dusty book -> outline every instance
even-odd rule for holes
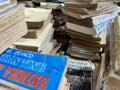
[[[34,22],[30,25],[27,24],[28,28],[28,33],[22,38],[32,38],[36,39],[39,38],[39,37],[41,34],[45,29],[48,25],[49,24],[52,22],[52,15],[49,15],[43,22],[42,27],[41,24],[38,24],[38,25],[35,23]],[[35,24],[37,25],[34,25]]]
[[[113,37],[114,43],[114,48],[112,47],[110,48],[113,48],[114,52],[113,56],[114,54],[113,58],[115,59],[113,59],[115,64],[114,67],[115,65],[115,72],[119,74],[120,74],[120,68],[119,64],[120,60],[119,56],[120,52],[119,49],[120,51],[119,47],[120,43],[119,38],[120,40],[120,16],[119,16],[115,19],[114,26],[114,33]]]
[[[53,39],[53,34],[54,30],[52,26],[54,24],[50,23],[45,27],[45,30],[42,30],[41,33],[38,38],[34,39],[35,38],[22,38],[18,40],[14,43],[15,47],[19,49],[31,51],[38,52],[42,51],[45,47],[46,48],[49,42],[49,41]]]
[[[35,53],[20,50],[10,49],[10,48],[5,51],[5,52],[0,55],[0,78],[1,82],[0,83],[8,87],[10,87],[17,90],[51,90],[51,89],[56,90],[63,90],[65,89],[60,89],[62,84],[62,80],[64,80],[64,75],[66,70],[67,62],[67,58],[62,56],[53,56],[41,54]]]
[[[51,11],[51,9],[47,9],[39,8],[35,9],[37,8],[25,8],[25,19],[27,23],[28,28],[31,29],[41,29],[44,25],[45,24],[47,19],[49,19],[48,16],[50,17]]]
[[[73,19],[68,20],[68,22],[66,24],[67,29],[69,29],[79,32],[91,35],[99,35],[103,30],[107,29],[108,23],[115,21],[114,20],[114,18],[112,18],[104,22],[97,25],[95,25],[91,27],[87,27],[86,25],[90,25],[91,24],[87,24],[87,23],[91,21],[86,19],[88,21],[85,25],[85,23],[80,20],[81,21],[77,20],[79,21],[75,21],[75,18],[74,21],[70,21]],[[69,18],[68,17],[68,19],[69,19]]]
[[[105,14],[91,17],[83,19],[72,17],[74,16],[68,15],[67,16],[67,21],[75,24],[84,26],[89,27],[93,27],[105,22],[110,21],[112,20],[110,19],[113,19],[117,16],[119,11],[117,11],[119,10],[115,11]]]

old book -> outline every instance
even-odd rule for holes
[[[106,2],[102,2],[96,3],[89,4],[91,3],[86,3],[78,2],[80,3],[74,2],[66,2],[64,6],[66,8],[74,8],[79,10],[80,9],[89,9],[87,10],[95,9],[103,7],[105,7],[105,5],[108,6],[109,5],[113,5],[113,2],[108,2],[110,1]]]
[[[19,50],[11,49],[7,49],[5,52],[0,55],[0,83],[8,88],[13,90],[33,90],[39,90],[37,89],[44,90],[51,90],[51,88],[54,90],[61,90],[60,87],[64,81],[65,73],[67,65],[67,58],[62,56],[53,56],[41,54],[35,53]],[[32,79],[32,83],[31,81]]]
[[[62,4],[58,2],[59,3],[53,2],[40,2],[40,7],[48,9],[61,9],[62,8]]]
[[[99,43],[101,40],[101,38],[97,36],[90,35],[78,32],[74,31],[75,30],[66,29],[66,30],[72,38],[76,38],[90,42],[95,42]],[[94,41],[89,41],[89,40],[93,40]]]
[[[68,63],[68,68],[80,70],[94,70],[95,68],[94,64],[91,62],[77,59],[74,59],[69,57],[68,60],[69,60]]]
[[[82,50],[89,52],[89,51],[99,53],[100,52],[100,48],[96,47],[98,48],[95,47],[87,46],[80,44],[76,44],[78,43],[71,42],[73,48],[74,46],[75,49]]]
[[[87,8],[89,9],[85,8],[79,8],[67,7],[63,7],[63,9],[68,10],[75,13],[82,14],[89,14],[87,15],[94,14],[98,14],[103,12],[109,9],[116,8],[116,6],[112,4],[108,4],[110,5],[105,5],[95,9],[93,9]]]
[[[59,50],[62,45],[62,43],[57,43],[53,48],[48,54],[52,55],[56,55],[54,54]]]
[[[92,24],[94,22],[94,20],[91,19],[91,20],[90,19],[84,19],[84,20],[81,20],[79,19],[77,20],[77,19],[75,20],[75,18],[72,18],[72,17],[67,17],[68,19],[67,23],[66,23],[66,26],[68,29],[74,30],[74,31],[82,32],[82,33],[91,34],[91,35],[98,35],[99,36],[101,32],[102,32],[107,29],[108,23],[110,23],[114,21],[114,18],[112,18],[97,25],[96,24]],[[71,26],[75,26],[75,27],[71,27]],[[88,21],[87,23],[86,21]],[[91,25],[93,25],[92,27]],[[89,22],[91,22],[89,23]],[[91,23],[91,25],[90,24]],[[73,21],[72,21],[73,20]],[[96,21],[95,21],[96,22]],[[77,27],[77,28],[76,27]],[[78,28],[78,29],[77,29]]]
[[[115,72],[120,74],[120,65],[119,67],[120,60],[119,56],[120,52],[119,50],[120,40],[119,42],[120,34],[120,16],[119,16],[115,19],[114,26],[114,33],[113,38],[114,42],[114,46],[113,51],[114,49],[114,55],[113,53],[114,57],[113,55],[115,66]],[[112,48],[112,47],[111,46],[111,48]]]
[[[89,53],[97,54],[98,52],[90,50],[88,50],[85,48],[79,47],[72,45],[70,45],[69,48],[75,51],[77,51]]]
[[[117,11],[117,7],[115,5],[114,7],[110,7],[110,8],[104,11],[99,13],[100,12],[96,13],[86,14],[77,13],[64,9],[62,9],[62,12],[65,14],[78,19],[83,19],[92,17],[104,14],[115,11],[116,9]]]
[[[52,20],[52,15],[50,15],[46,18],[46,20],[44,20],[42,26],[39,25],[37,26],[38,25],[34,26],[34,23],[33,26],[31,26],[30,27],[27,25],[28,26],[28,33],[24,36],[24,38],[34,38],[35,39],[39,37],[45,28],[46,28],[48,24],[51,23]],[[38,28],[38,26],[40,26],[41,28],[37,29]],[[29,29],[29,28],[32,28],[32,29]],[[34,28],[34,29],[33,28]]]
[[[26,8],[25,10],[25,14],[27,25],[29,29],[41,29],[44,25],[45,23],[46,25],[46,20],[49,19],[50,17],[51,11],[51,9],[47,9],[37,8],[38,9],[32,8]],[[34,13],[33,14],[33,12],[34,12]],[[37,16],[36,17],[36,15],[37,15]],[[48,17],[49,17],[49,18],[48,18]]]
[[[114,11],[106,14],[96,16],[83,19],[73,17],[69,15],[67,15],[67,22],[70,22],[75,24],[84,26],[88,27],[92,27],[96,26],[105,22],[107,24],[108,21],[114,18],[118,15],[118,11]]]
[[[27,27],[25,22],[24,13],[24,6],[22,5],[18,5],[14,7],[9,10],[4,12],[5,13],[0,14],[0,20],[1,18],[0,27],[0,39],[1,37],[0,42],[1,42],[0,44],[1,48],[0,49],[0,53],[1,53],[6,49],[17,40],[27,33]]]
[[[49,54],[49,53],[54,47],[57,43],[57,41],[53,39],[54,40],[49,41],[48,46],[47,44],[46,48],[43,49],[41,53],[42,54]],[[50,55],[51,55],[51,54],[50,53]]]
[[[53,34],[54,30],[52,27],[53,24],[51,23],[49,23],[46,28],[42,31],[40,35],[37,39],[29,38],[22,38],[15,42],[14,44],[16,48],[30,51],[41,52],[45,47],[46,49],[47,43],[49,43],[49,41],[53,38]]]
[[[68,49],[67,53],[72,56],[75,57],[81,58],[89,60],[100,60],[100,56],[97,54],[89,53],[76,51],[69,49]]]
[[[50,15],[51,11],[51,9],[35,8],[25,8],[25,16],[26,22],[40,22],[44,20]]]
[[[90,28],[83,26],[72,23],[68,22],[66,24],[67,29],[70,29],[75,31],[79,33],[79,32],[82,33],[88,34],[91,35],[96,35],[96,32],[94,28]]]
[[[87,46],[99,48],[101,48],[105,46],[98,43],[94,43],[94,44],[90,42],[86,42],[79,39],[71,39],[71,43],[75,43],[79,45],[80,44]]]

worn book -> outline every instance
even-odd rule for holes
[[[69,10],[73,8],[73,9],[76,9],[77,10],[78,9],[78,10],[83,10],[84,12],[83,13],[88,13],[88,12],[86,12],[86,10],[92,10],[92,9],[96,9],[96,12],[98,10],[104,9],[106,7],[110,5],[114,5],[113,2],[108,1],[108,2],[99,2],[99,3],[92,3],[90,4],[90,3],[82,3],[82,2],[77,3],[77,2],[66,2],[64,6],[66,8],[69,9]],[[81,13],[82,13],[82,12]]]
[[[96,35],[95,29],[94,28],[90,28],[83,26],[72,23],[68,22],[66,24],[67,29],[70,29],[79,33],[80,31],[80,33],[84,33],[90,35]]]
[[[53,39],[53,34],[54,30],[52,26],[54,25],[51,23],[49,23],[45,28],[45,29],[41,31],[41,33],[38,38],[34,39],[35,38],[22,38],[16,41],[14,44],[16,48],[25,50],[37,52],[41,52],[42,50],[46,48],[49,42],[49,41]]]
[[[75,30],[66,29],[66,30],[72,38],[76,38],[79,39],[90,42],[94,42],[99,43],[101,40],[102,39],[98,36],[90,35],[79,32],[73,31]],[[89,41],[89,40],[93,40],[94,41]]]
[[[78,51],[75,51],[71,49],[68,49],[67,53],[71,56],[84,59],[88,60],[92,60],[92,61],[96,60],[100,60],[101,59],[99,55],[100,54],[90,53]]]
[[[33,30],[37,29],[38,29],[38,30],[43,28],[44,26],[45,28],[48,23],[49,25],[49,22],[52,22],[52,15],[49,13],[47,17],[43,20],[39,22],[35,21],[37,22],[28,22],[26,21],[28,28],[29,29],[35,29]],[[42,11],[41,14],[43,13]],[[41,16],[40,15],[40,17],[41,17]]]
[[[116,5],[115,7],[111,7],[111,8],[102,12],[95,13],[87,14],[76,13],[65,9],[62,9],[62,12],[65,14],[78,19],[83,19],[92,17],[105,14],[111,12],[116,11],[114,10],[118,10],[117,9]]]
[[[54,39],[50,41],[49,42],[46,47],[46,48],[41,51],[40,53],[43,54],[50,54],[51,56],[50,51],[55,47],[53,46],[57,45],[57,41]]]
[[[119,38],[120,40],[120,16],[119,16],[115,19],[114,26],[114,31],[113,35],[114,45],[113,46],[115,47],[109,47],[112,48],[114,51],[113,58],[115,65],[114,64],[115,68],[115,72],[119,74],[120,74],[120,68],[119,64],[120,60],[119,56],[120,52],[119,49],[120,51],[119,47],[120,43]]]
[[[106,29],[107,29],[107,26],[109,22],[113,22],[114,19],[110,19],[112,20],[109,20],[98,25],[96,25],[92,27],[88,27],[77,24],[79,23],[75,24],[74,22],[70,23],[72,22],[67,22],[66,24],[66,28],[74,31],[86,34],[91,35],[96,35],[96,36],[100,34],[100,33]]]
[[[10,87],[10,89],[21,90],[52,90],[50,89],[57,90],[65,90],[60,88],[64,87],[62,86],[64,79],[67,63],[67,58],[63,56],[53,56],[41,54],[35,53],[20,50],[10,49],[10,48],[5,51],[5,52],[0,55],[0,85],[7,86],[5,87]],[[9,90],[8,88],[7,90]]]
[[[115,11],[105,14],[100,15],[87,18],[83,19],[72,17],[74,16],[67,15],[67,22],[70,22],[75,24],[84,26],[88,27],[92,27],[96,26],[105,22],[112,21],[112,19],[113,19],[118,15],[118,11]],[[103,26],[103,25],[102,24],[102,26]]]
[[[50,15],[42,22],[42,26],[41,24],[36,24],[36,22],[31,23],[31,25],[28,25],[28,23],[27,23],[28,29],[28,33],[23,37],[26,38],[31,38],[35,39],[39,38],[39,37],[43,31],[44,31],[48,24],[52,22],[52,15]],[[34,26],[34,24],[35,24],[35,25]]]
[[[67,58],[69,59],[68,64],[68,68],[80,70],[94,70],[95,69],[95,65],[91,62],[82,60],[83,59],[79,60],[80,59]]]
[[[25,18],[26,22],[40,22],[46,19],[50,14],[52,10],[50,9],[36,8],[25,8]]]

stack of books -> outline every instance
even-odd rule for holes
[[[91,17],[96,15],[100,15],[103,14],[108,13],[117,9],[115,4],[113,2],[107,1],[106,2],[92,3],[94,4],[88,3],[84,3],[80,2],[76,3],[78,2],[69,2],[65,3],[63,10],[64,13],[68,14],[73,17],[80,19],[81,17],[81,19]]]
[[[25,36],[14,43],[15,47],[19,49],[31,51],[45,53],[43,54],[48,54],[53,48],[57,43],[56,40],[53,39],[53,35],[54,31],[52,17],[51,13],[51,9],[35,8],[25,8],[25,16],[28,28],[28,32]]]
[[[62,51],[66,52],[68,45],[70,37],[69,36],[65,30],[66,18],[64,14],[62,13],[61,9],[54,9],[52,13],[53,14],[54,24],[55,25],[53,25],[55,30],[54,31],[54,37],[57,41],[58,43],[62,43],[62,44],[59,50]]]
[[[99,60],[101,59],[99,55],[99,54],[106,43],[105,41],[106,36],[105,31],[109,22],[113,22],[116,15],[117,17],[118,13],[117,10],[116,5],[109,1],[109,2],[90,3],[82,2],[77,2],[79,3],[73,2],[66,2],[62,10],[64,14],[66,14],[67,17],[66,30],[70,36],[71,37],[69,49],[68,47],[68,53],[70,56],[89,60]]]
[[[1,19],[0,24],[0,42],[1,40],[0,47],[0,53],[1,53],[11,45],[17,40],[27,33],[28,29],[27,31],[27,27],[25,22],[24,9],[25,7],[22,5],[17,5],[17,4],[16,0],[0,0],[0,21]]]

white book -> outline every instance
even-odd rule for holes
[[[94,28],[90,28],[83,26],[72,23],[68,22],[66,23],[67,29],[73,30],[77,32],[83,33],[91,35],[96,35],[95,29]]]
[[[25,16],[26,22],[39,22],[43,21],[50,15],[52,10],[50,9],[36,8],[25,8]]]
[[[39,51],[43,50],[46,46],[47,42],[48,42],[52,39],[54,30],[52,27],[53,24],[51,23],[47,25],[45,29],[45,30],[42,31],[40,35],[37,39],[26,38],[22,38],[20,39],[14,43],[15,46],[19,46],[30,47],[37,48],[37,51]]]

